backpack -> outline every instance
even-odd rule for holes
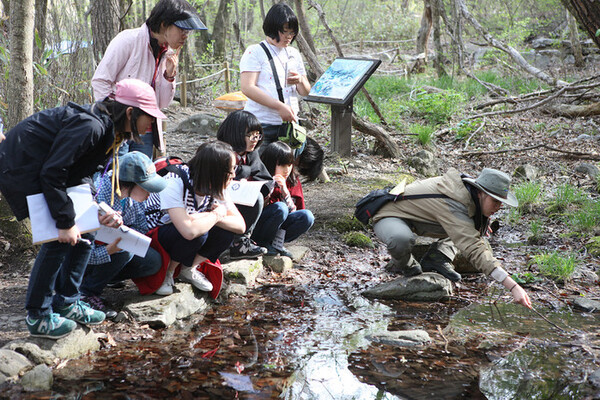
[[[354,214],[355,218],[365,225],[368,225],[369,221],[377,212],[382,207],[390,201],[394,201],[427,198],[448,198],[447,195],[434,193],[430,194],[424,194],[406,195],[400,194],[396,195],[388,193],[394,188],[391,186],[381,189],[377,189],[372,191],[358,201],[355,206],[355,212]]]
[[[187,164],[180,158],[175,156],[169,156],[165,157],[162,157],[154,161],[156,172],[159,176],[165,176],[171,172],[177,175],[182,180],[184,188],[183,195],[184,202],[185,202],[186,192],[194,193],[194,189],[190,182],[188,174],[181,167]],[[159,221],[162,217],[162,213],[160,205],[160,199],[158,193],[152,193],[144,203],[146,218],[150,229],[157,226]],[[199,207],[197,206],[196,196],[192,196],[195,208]]]

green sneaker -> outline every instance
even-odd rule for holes
[[[60,314],[52,313],[37,319],[33,319],[28,316],[26,319],[26,323],[31,336],[53,339],[58,339],[68,335],[70,333],[76,328],[77,324],[73,321],[59,316]]]
[[[105,313],[101,311],[95,310],[89,306],[89,304],[79,300],[74,303],[57,309],[58,314],[63,317],[86,325],[94,325],[102,323],[106,317]]]

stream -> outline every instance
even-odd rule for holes
[[[260,285],[243,297],[236,297],[216,306],[204,316],[198,315],[155,333],[154,337],[117,344],[67,364],[56,370],[52,395],[43,398],[101,399],[105,398],[258,399],[281,398],[289,400],[306,399],[571,399],[594,398],[600,393],[587,379],[598,370],[597,349],[598,316],[582,314],[556,304],[538,304],[537,309],[547,320],[520,306],[505,303],[492,292],[485,301],[471,302],[467,293],[484,290],[485,285],[480,278],[468,278],[463,281],[461,294],[445,302],[427,303],[369,300],[360,295],[365,283],[320,273],[298,285],[278,283]],[[402,348],[371,342],[367,337],[378,332],[424,328],[430,335],[433,343],[425,347]],[[310,257],[299,269],[306,271],[320,269],[322,265]],[[343,262],[358,269],[356,260],[349,258]]]

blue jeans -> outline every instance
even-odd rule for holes
[[[85,275],[80,288],[80,292],[87,296],[100,296],[105,286],[109,282],[135,278],[139,278],[152,275],[160,269],[162,260],[160,254],[152,248],[149,248],[145,257],[139,257],[130,252],[122,251],[111,255],[111,261],[107,263],[96,265],[88,265]]]
[[[306,209],[294,211],[290,213],[286,203],[282,202],[277,202],[265,207],[256,225],[252,238],[258,245],[263,246],[270,245],[279,229],[286,230],[284,241],[291,242],[310,229],[314,223],[314,217],[311,211]]]
[[[56,241],[52,241],[42,245],[31,270],[26,298],[26,308],[30,317],[36,319],[51,313],[52,309],[73,303],[79,299],[79,288],[82,281],[92,248],[90,244],[79,242],[74,246]],[[84,233],[81,237],[90,241],[94,240],[94,235]]]
[[[263,131],[263,139],[261,145],[257,149],[259,155],[261,155],[265,148],[271,143],[275,142],[279,140],[279,136],[284,136],[284,125],[262,125]],[[294,150],[294,158],[297,158],[303,151],[305,147],[306,143],[305,141],[300,147]]]
[[[143,153],[153,160],[153,136],[151,132],[149,132],[144,135],[140,136],[142,143],[136,143],[132,140],[123,143],[119,149],[118,154],[120,156],[132,151],[138,151]]]

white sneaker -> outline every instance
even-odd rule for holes
[[[168,272],[167,273],[163,282],[159,289],[155,292],[155,294],[164,296],[169,295],[173,293],[174,280],[173,275],[173,274]]]
[[[212,291],[213,286],[209,280],[205,276],[205,275],[198,271],[196,267],[190,268],[182,268],[179,275],[179,279],[185,282],[190,283],[197,288],[202,291]]]

